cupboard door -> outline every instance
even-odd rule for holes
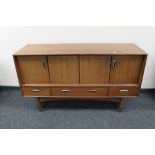
[[[50,82],[53,84],[78,84],[79,82],[79,69],[78,56],[49,56],[48,58],[49,66],[50,78]]]
[[[143,60],[143,56],[113,56],[112,59],[111,72],[110,79],[110,83],[113,84],[138,84],[139,82],[139,81],[141,70]]]
[[[48,84],[49,82],[49,77],[48,68],[47,57],[45,56],[19,56],[18,59],[20,71],[22,78],[22,83],[25,84]]]
[[[83,84],[108,84],[109,82],[110,65],[111,56],[80,56],[80,83]]]

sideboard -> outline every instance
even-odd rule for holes
[[[53,99],[75,99],[110,100],[118,102],[120,113],[123,109],[124,105],[124,98],[133,97],[139,96],[145,66],[147,57],[147,55],[144,51],[134,44],[126,44],[122,43],[116,44],[105,44],[97,43],[99,44],[92,43],[94,44],[29,44],[24,47],[15,53],[13,56],[18,77],[19,81],[20,87],[21,92],[24,97],[37,97],[37,107],[40,112],[42,105],[41,100],[46,98]]]

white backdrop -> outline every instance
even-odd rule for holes
[[[76,26],[78,27],[56,27],[50,26],[52,27],[0,27],[0,85],[13,86],[18,86],[18,82],[13,61],[12,54],[26,44],[33,43],[135,43],[148,53],[148,58],[144,76],[142,87],[145,88],[155,88],[155,27],[129,27],[131,26],[123,27],[118,27],[114,26],[110,27],[82,27]]]

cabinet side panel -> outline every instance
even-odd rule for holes
[[[146,54],[143,58],[143,63],[142,64],[140,76],[139,81],[139,85],[141,86],[143,78],[145,68],[146,64],[147,56]]]
[[[17,56],[13,56],[15,67],[18,79],[19,83],[19,85],[22,85],[22,77],[20,71],[18,60]]]
[[[20,90],[23,96],[23,92],[21,87],[22,83],[22,77],[20,71],[18,60],[17,56],[13,56],[15,67],[18,79],[20,87]]]

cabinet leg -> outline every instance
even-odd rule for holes
[[[36,107],[38,111],[41,111],[41,106],[42,108],[41,102],[39,97],[37,98],[36,99]]]
[[[119,112],[122,112],[124,109],[124,98],[121,98],[120,101],[119,108]]]

